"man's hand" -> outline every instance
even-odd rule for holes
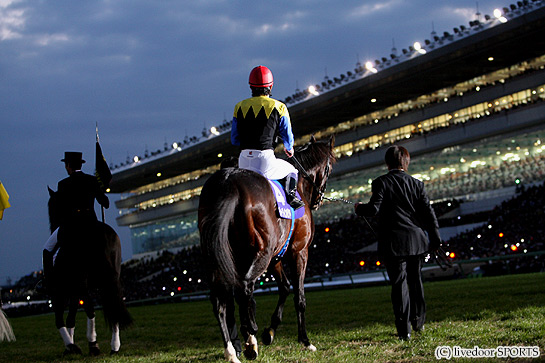
[[[288,149],[284,149],[287,156],[290,158],[293,156],[294,152],[293,148],[289,150]]]

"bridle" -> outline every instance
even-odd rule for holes
[[[300,163],[293,154],[292,159],[293,159],[297,169],[301,172],[302,176],[312,185],[314,189],[318,194],[318,200],[314,203],[312,207],[319,206],[323,199],[330,199],[325,196],[325,192],[327,184],[327,180],[329,176],[330,172],[330,160],[328,157],[327,163],[325,167],[324,173],[325,177],[325,181],[322,186],[323,187],[318,187],[314,180]]]

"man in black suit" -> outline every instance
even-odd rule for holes
[[[86,174],[81,171],[83,161],[81,152],[65,152],[65,157],[61,161],[65,163],[65,168],[69,176],[58,183],[57,195],[59,199],[59,208],[61,215],[59,228],[54,231],[44,247],[43,256],[44,277],[49,288],[51,281],[47,281],[52,270],[53,262],[53,257],[59,248],[75,253],[79,256],[83,255],[95,238],[97,223],[97,219],[94,208],[95,199],[105,208],[109,208],[109,199],[101,189],[95,176]],[[84,267],[84,261],[72,260],[73,265],[81,264],[77,267]]]
[[[411,326],[414,331],[420,331],[424,328],[425,316],[426,311],[421,273],[424,256],[428,251],[437,249],[441,243],[438,223],[434,212],[430,205],[423,183],[406,173],[410,160],[410,156],[407,150],[400,146],[392,146],[386,152],[385,159],[389,172],[373,181],[372,186],[372,195],[368,204],[356,203],[355,208],[356,214],[365,217],[378,216],[378,251],[380,258],[384,260],[389,278],[392,285],[392,291],[391,295],[398,337],[402,340],[410,340]]]

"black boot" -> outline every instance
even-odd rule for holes
[[[297,186],[297,177],[293,174],[289,174],[286,178],[285,188],[286,192],[286,198],[289,205],[295,210],[304,207],[305,203],[296,196]]]

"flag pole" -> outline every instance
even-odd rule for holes
[[[101,204],[101,211],[102,223],[105,223],[105,213],[104,208]],[[98,144],[99,140],[98,125],[98,122],[96,122],[96,141]],[[96,160],[95,161],[95,166],[96,164]],[[94,157],[96,158],[96,156]]]

